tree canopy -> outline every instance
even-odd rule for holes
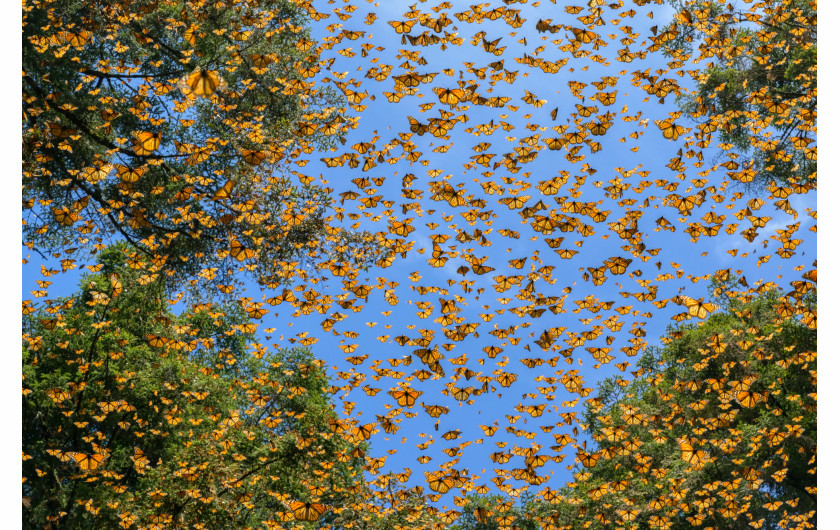
[[[460,517],[449,529],[454,530],[497,530],[504,528],[516,527],[522,530],[535,530],[540,527],[527,511],[533,508],[533,497],[527,497],[518,504],[500,495],[473,495],[468,497],[468,501],[462,508]]]
[[[808,323],[784,317],[789,300],[775,289],[753,298],[725,288],[733,285],[718,284],[719,294],[728,307],[700,324],[678,324],[662,340],[663,345],[646,350],[630,380],[617,376],[600,381],[597,393],[588,403],[582,423],[589,433],[589,440],[578,445],[574,482],[559,491],[551,501],[527,502],[527,520],[519,510],[499,514],[512,503],[492,494],[470,499],[454,529],[487,530],[500,528],[499,520],[523,528],[540,520],[558,528],[691,528],[698,527],[807,528],[816,524],[816,331]],[[815,292],[807,286],[789,295],[815,302]]]
[[[55,250],[72,247],[94,250],[115,235],[131,243],[157,271],[179,272],[181,283],[207,268],[223,273],[243,265],[265,282],[275,282],[283,262],[301,262],[319,255],[366,264],[365,256],[352,250],[366,247],[362,235],[331,229],[326,218],[330,191],[310,177],[287,169],[294,155],[332,145],[347,128],[344,104],[332,88],[314,85],[305,71],[319,64],[305,25],[306,11],[286,0],[263,2],[77,2],[46,0],[26,3],[23,20],[23,109],[24,241],[32,248]]]
[[[24,326],[23,376],[24,512],[27,528],[77,528],[188,527],[245,527],[307,519],[294,510],[309,501],[329,520],[340,520],[342,507],[363,493],[364,439],[345,438],[327,394],[329,385],[320,363],[305,349],[272,351],[255,343],[248,317],[241,308],[196,305],[180,314],[171,313],[159,283],[138,283],[138,272],[126,266],[120,249],[107,249],[100,258],[106,263],[97,273],[84,276],[77,294],[26,316]]]
[[[805,528],[816,523],[816,331],[806,322],[785,317],[789,303],[780,291],[770,290],[757,297],[729,293],[726,311],[716,313],[701,324],[677,325],[663,340],[663,346],[651,349],[640,359],[632,381],[619,377],[603,380],[583,419],[595,445],[579,447],[576,481],[559,504],[568,506],[557,526],[576,527],[588,521],[588,528],[628,528],[638,526],[688,528],[696,526],[774,528]],[[815,292],[808,291],[809,305],[815,302]]]
[[[733,144],[737,150],[730,155],[730,165],[748,166],[757,185],[813,182],[816,178],[816,135],[814,129],[816,121],[817,58],[816,3],[806,0],[766,2],[763,15],[734,8],[732,4],[704,3],[701,10],[681,0],[670,0],[678,11],[673,26],[679,35],[666,45],[670,55],[677,56],[692,48],[700,47],[701,57],[716,58],[694,76],[697,86],[696,92],[684,97],[684,109],[709,132],[719,129],[722,142]],[[724,118],[716,124],[716,115]],[[770,135],[760,134],[770,130]]]

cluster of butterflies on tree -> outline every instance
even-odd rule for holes
[[[238,337],[260,361],[269,348],[311,348],[333,381],[325,389],[337,403],[322,438],[298,433],[297,442],[312,455],[311,482],[272,495],[276,513],[262,527],[438,527],[455,523],[472,494],[536,495],[540,505],[528,516],[546,528],[571,527],[576,516],[594,528],[662,528],[719,524],[808,528],[816,518],[810,504],[762,502],[769,519],[749,511],[769,491],[784,488],[790,458],[802,468],[790,474],[816,477],[815,451],[805,427],[815,407],[816,355],[802,338],[778,345],[778,337],[816,330],[814,236],[816,229],[816,3],[805,0],[681,1],[669,7],[660,0],[509,0],[471,5],[420,0],[397,17],[393,4],[331,0],[159,0],[94,2],[96,9],[74,10],[57,0],[41,0],[24,5],[23,146],[24,246],[43,257],[42,275],[22,309],[41,323],[24,334],[25,364],[55,348],[75,352],[75,375],[36,392],[24,379],[25,398],[54,407],[78,429],[72,446],[42,448],[66,474],[57,481],[114,484],[105,507],[73,499],[90,517],[119,512],[123,529],[177,526],[179,513],[164,513],[164,493],[132,504],[99,423],[145,421],[129,402],[108,398],[87,410],[81,405],[97,374],[132,379],[109,371],[128,355],[129,343],[107,320],[123,293],[120,274],[223,329],[208,336],[199,324],[139,331],[151,351],[189,362]],[[273,385],[226,345],[203,373],[248,396],[242,414],[266,429],[267,463],[292,421],[306,424],[303,412],[283,414],[277,403],[307,394],[296,382]],[[106,361],[90,361],[83,346],[51,335],[74,327],[67,299],[49,298],[50,276],[81,271],[94,275],[110,270],[108,289],[88,290],[84,301],[110,349]],[[719,331],[680,361],[636,363],[649,349],[649,328],[663,334],[662,347],[678,343],[724,312],[737,312],[738,326]],[[342,498],[323,447],[363,460],[367,489]],[[238,413],[204,405],[218,432],[196,423],[187,431],[230,457],[240,453],[221,433],[238,425]],[[253,510],[253,495],[242,478],[207,495],[178,492],[218,510]],[[707,472],[737,448],[747,447],[748,470],[733,478]],[[477,510],[479,522],[512,528],[511,502]],[[116,241],[125,242],[126,273],[116,273],[97,257]],[[610,405],[595,377],[602,366],[627,399]],[[130,476],[156,467],[138,447],[123,459]],[[165,424],[176,426],[184,412],[153,392]],[[760,301],[769,299],[772,329],[749,323]],[[203,405],[188,381],[204,381],[198,373],[180,378],[189,407]],[[795,374],[783,389],[768,383],[770,374]],[[190,461],[179,468],[180,477],[213,462]],[[162,435],[158,427],[134,432],[140,441]],[[59,528],[68,507],[43,516]],[[679,457],[671,461],[655,448],[671,444]],[[743,422],[779,416],[756,431]],[[266,474],[244,471],[255,489]],[[781,285],[761,275],[777,265]],[[704,378],[685,379],[688,364]],[[722,496],[687,494],[684,486]],[[227,491],[236,502],[213,504]],[[787,455],[791,443],[808,458]],[[651,501],[638,482],[658,491]],[[764,438],[778,452],[758,450]],[[711,283],[714,296],[696,294]],[[675,393],[695,399],[682,405]]]

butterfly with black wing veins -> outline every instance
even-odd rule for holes
[[[196,96],[208,97],[220,90],[227,90],[227,83],[217,72],[208,70],[201,67],[196,67],[192,72],[181,77],[177,85],[184,94],[192,94]]]

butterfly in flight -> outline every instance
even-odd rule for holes
[[[185,94],[193,94],[197,96],[208,97],[219,90],[227,90],[227,85],[223,78],[217,73],[213,71],[206,70],[200,67],[196,67],[192,72],[181,77],[178,83],[179,89]]]
[[[327,508],[326,505],[314,503],[297,501],[291,501],[289,506],[296,519],[309,522],[315,522],[324,514]]]

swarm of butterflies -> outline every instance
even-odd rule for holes
[[[719,135],[738,120],[753,121],[752,145],[783,161],[797,154],[816,160],[816,71],[803,92],[782,102],[769,90],[748,94],[749,104],[765,107],[776,121],[761,120],[753,110],[734,116],[711,109],[678,110],[708,76],[705,63],[738,61],[737,24],[812,26],[816,23],[783,2],[682,2],[676,11],[658,0],[508,0],[478,4],[422,0],[407,6],[388,3],[296,0],[290,3],[307,16],[308,32],[288,21],[285,31],[312,60],[284,65],[297,73],[273,78],[284,58],[249,52],[249,42],[277,37],[255,16],[244,18],[225,36],[236,60],[216,64],[208,54],[184,54],[183,70],[153,81],[137,79],[135,110],[153,96],[169,104],[162,118],[191,127],[190,108],[203,105],[229,112],[247,90],[311,97],[327,86],[346,103],[340,112],[314,110],[286,126],[293,140],[269,145],[258,125],[248,124],[250,142],[235,151],[257,176],[329,188],[332,199],[321,237],[336,243],[341,230],[355,231],[382,250],[371,268],[358,268],[342,253],[271,263],[274,276],[260,286],[261,299],[237,291],[270,245],[286,245],[285,233],[244,231],[217,243],[228,270],[207,267],[198,273],[223,295],[234,297],[252,320],[252,327],[268,344],[310,347],[328,366],[337,413],[336,431],[355,443],[369,443],[368,479],[377,498],[399,504],[392,487],[421,493],[430,508],[452,522],[469,493],[501,492],[514,500],[528,492],[552,504],[562,485],[611,455],[588,450],[581,410],[594,401],[599,372],[622,375],[671,323],[700,323],[724,308],[704,291],[712,280],[739,286],[746,297],[792,284],[794,294],[815,283],[816,175],[794,182],[771,182],[757,194],[744,191],[762,168]],[[93,187],[111,178],[127,190],[172,156],[205,164],[226,141],[222,136],[188,148],[158,131],[154,118],[112,150],[124,158],[98,161],[74,177]],[[240,198],[247,179],[225,173],[227,154],[205,199],[228,213],[215,219],[196,217],[195,223],[301,226],[316,210],[291,201],[282,219],[267,220],[254,200]],[[39,53],[71,53],[101,44],[80,26],[33,44]],[[51,222],[66,228],[86,227],[96,208],[82,200],[50,207]],[[334,508],[315,497],[288,500],[287,507],[297,521],[317,524]],[[178,4],[202,24],[202,12],[254,4],[238,1],[160,2],[142,16],[164,16],[161,5]],[[142,239],[148,282],[166,274],[165,239]],[[60,153],[85,133],[68,118],[46,130]],[[779,303],[779,316],[816,325],[816,315],[795,296]],[[94,451],[69,455],[86,477],[103,473],[108,461]],[[686,467],[704,467],[710,454],[688,438],[679,445]],[[786,45],[768,35],[752,61],[771,64]],[[170,21],[174,34],[193,44],[211,36],[186,23]],[[745,388],[732,395],[744,408],[763,407],[764,397]],[[25,308],[48,301],[46,286],[24,302]],[[69,251],[57,256],[66,272],[78,267]],[[138,215],[123,222],[150,227],[155,217]],[[669,528],[671,515],[649,520],[652,527]],[[138,39],[153,39],[137,26]],[[783,122],[783,134],[767,132]],[[89,86],[102,81],[90,73]],[[266,109],[243,109],[257,116]]]

